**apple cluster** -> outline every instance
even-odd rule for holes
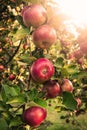
[[[47,12],[45,8],[41,5],[33,4],[32,5],[24,7],[24,8],[21,13],[23,19],[24,25],[28,28],[32,26],[34,29],[33,33],[32,34],[32,38],[33,42],[36,46],[37,48],[44,49],[48,49],[56,42],[57,36],[55,29],[51,26],[47,24]],[[54,75],[55,71],[53,63],[49,59],[45,58],[40,58],[33,62],[33,63],[30,68],[30,72],[33,83],[34,82],[39,84],[43,84],[43,90],[45,93],[46,98],[54,98],[62,94],[60,93],[64,91],[73,92],[73,87],[72,82],[68,79],[64,79],[61,85],[56,80],[52,80],[51,77]],[[47,113],[45,109],[40,107],[41,106],[32,106],[24,111],[23,116],[24,121],[28,124],[33,127],[35,127],[39,125],[46,119]]]
[[[23,20],[25,26],[29,28],[30,26],[31,28],[31,26],[35,28],[35,30],[33,32],[32,36],[33,42],[36,46],[37,48],[46,49],[50,48],[53,43],[55,43],[57,38],[57,35],[55,29],[48,24],[47,23],[47,12],[45,8],[41,5],[35,4],[33,4],[29,6],[25,6],[21,13]]]

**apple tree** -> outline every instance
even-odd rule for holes
[[[76,28],[75,26],[69,23],[65,24],[64,20],[65,21],[68,19],[67,16],[60,12],[59,9],[58,4],[52,0],[7,0],[9,1],[3,0],[5,1],[1,1],[0,15],[0,130],[28,130],[32,129],[39,130],[45,126],[46,128],[52,124],[52,120],[50,123],[48,116],[49,110],[52,106],[52,110],[59,112],[64,111],[68,112],[65,116],[61,116],[61,118],[66,119],[67,123],[71,117],[72,118],[83,113],[87,112],[87,73],[86,75],[87,69],[87,46],[86,40],[87,36],[86,35],[87,29],[84,30]],[[78,33],[80,33],[78,37],[73,33],[72,29]]]

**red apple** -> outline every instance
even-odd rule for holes
[[[82,53],[81,49],[74,51],[74,57],[77,59],[81,59],[79,58],[83,57],[83,51]]]
[[[79,45],[82,52],[87,55],[87,27],[83,28],[85,29],[80,30],[80,32],[77,40]]]
[[[81,107],[82,103],[81,99],[80,98],[76,98],[78,108]]]
[[[21,14],[22,14],[24,24],[28,27],[33,26],[33,27],[37,27],[43,24],[47,21],[47,12],[45,8],[41,5],[35,4],[31,4],[33,5],[27,6],[23,9]]]
[[[16,78],[15,74],[10,74],[9,76],[9,80],[12,81]]]
[[[80,48],[82,52],[82,53],[87,55],[87,42],[83,42],[85,43],[80,43]]]
[[[48,98],[54,98],[59,95],[61,94],[61,90],[60,86],[57,81],[53,80],[48,80],[50,81],[45,82],[43,86],[43,90],[45,91]]]
[[[72,82],[68,79],[63,79],[63,81],[61,87],[62,91],[73,92],[73,86]]]
[[[55,44],[57,37],[57,35],[55,29],[50,26],[46,24],[44,25],[43,25],[37,28],[33,33],[33,41],[35,45],[39,48],[43,49],[47,49],[50,48],[51,44],[52,46],[54,42]]]
[[[48,80],[53,76],[54,72],[54,67],[51,61],[45,58],[40,58],[36,60],[32,65],[30,69],[31,76],[34,81],[38,83],[43,83]]]
[[[24,13],[30,6],[26,6],[22,9],[21,14],[22,18]]]
[[[3,72],[5,69],[3,65],[0,65],[0,72]]]
[[[33,106],[25,110],[23,114],[23,118],[26,123],[32,127],[37,127],[38,126],[46,119],[47,113],[45,109],[38,106]]]

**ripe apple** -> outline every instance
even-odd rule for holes
[[[73,86],[72,82],[68,79],[63,79],[63,81],[61,87],[62,91],[73,92]]]
[[[41,26],[36,29],[33,33],[33,36],[32,34],[34,44],[39,48],[43,49],[47,49],[51,47],[50,46],[54,43],[55,43],[56,39],[57,39],[57,35],[55,29],[52,27],[46,24],[45,24]]]
[[[87,27],[83,28],[85,29],[80,30],[79,35],[77,39],[79,45],[82,52],[87,55]]]
[[[5,69],[3,65],[0,65],[0,72],[3,72]]]
[[[23,114],[23,118],[26,123],[32,127],[37,127],[38,126],[46,119],[47,113],[45,109],[38,106],[33,106],[25,110]]]
[[[48,98],[54,98],[59,95],[61,94],[61,90],[60,86],[57,81],[53,80],[48,80],[50,81],[45,82],[43,86],[43,90],[45,91]]]
[[[79,58],[83,57],[83,51],[82,53],[81,49],[74,51],[74,57],[77,59],[81,59]]]
[[[54,72],[54,67],[51,61],[46,58],[40,58],[36,60],[31,66],[30,70],[31,76],[33,80],[34,81],[38,83],[43,83],[48,80],[53,76]]]
[[[83,42],[85,43],[80,43],[80,48],[84,55],[85,53],[87,56],[87,42]]]
[[[9,76],[9,80],[12,81],[16,78],[15,74],[10,74]]]
[[[80,98],[76,98],[78,108],[80,108],[82,104],[82,102]]]
[[[24,24],[28,27],[33,26],[33,27],[37,27],[43,24],[47,21],[47,12],[45,8],[41,5],[35,4],[31,4],[33,5],[27,6],[23,9],[21,14],[22,14]]]

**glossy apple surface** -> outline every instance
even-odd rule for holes
[[[36,4],[32,4],[32,5],[24,7],[24,9],[23,9],[21,14],[22,14],[24,24],[28,27],[33,26],[33,27],[37,27],[43,24],[47,21],[47,12],[45,8],[41,5]]]
[[[32,36],[34,44],[39,48],[43,49],[47,49],[51,47],[50,46],[54,44],[56,41],[57,37],[55,29],[50,26],[46,24],[44,25],[43,25],[39,27],[33,32],[33,36]]]
[[[54,72],[54,67],[52,62],[46,58],[40,58],[36,60],[31,66],[30,70],[31,76],[34,81],[38,83],[43,83],[48,80],[53,76]]]
[[[59,95],[61,94],[61,90],[60,86],[57,81],[53,80],[48,80],[50,81],[45,82],[43,86],[43,90],[45,91],[48,98],[54,98]]]
[[[68,79],[63,79],[63,81],[61,87],[62,91],[73,92],[73,86],[72,82]]]
[[[29,108],[24,111],[23,116],[24,121],[29,125],[33,127],[37,127],[38,126],[46,119],[47,113],[45,109],[38,106],[33,106]]]

